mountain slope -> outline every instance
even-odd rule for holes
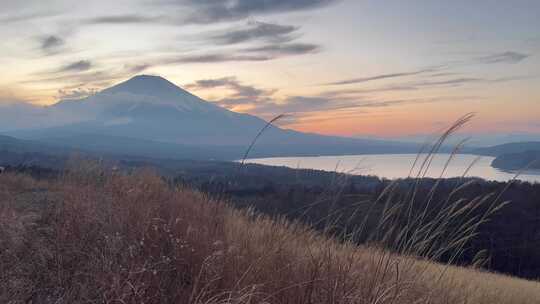
[[[37,165],[49,168],[61,168],[71,151],[67,148],[61,146],[57,146],[40,142],[22,140],[8,136],[0,135],[0,166],[32,165]]]
[[[96,134],[80,134],[71,137],[51,138],[42,139],[49,144],[68,147],[72,149],[81,149],[89,153],[104,153],[116,156],[145,157],[160,159],[190,159],[197,160],[220,159],[233,159],[236,155],[236,153],[222,149],[218,149],[214,147],[203,147],[183,145],[179,144],[124,137],[102,135]]]
[[[481,155],[492,156],[496,157],[500,156],[504,154],[516,153],[520,153],[528,151],[540,151],[540,142],[533,141],[531,142],[518,142],[499,145],[483,148],[478,148],[471,151],[471,153]]]
[[[12,152],[19,153],[43,153],[60,155],[61,154],[65,154],[69,152],[69,149],[65,148],[65,147],[48,144],[41,142],[27,140],[23,140],[9,136],[1,135],[0,133],[0,153]]]
[[[100,137],[119,137],[137,140],[172,143],[193,146],[206,149],[212,147],[232,153],[232,158],[240,157],[257,133],[266,125],[266,121],[251,115],[233,112],[206,101],[184,90],[160,76],[138,76],[86,98],[78,100],[64,100],[48,108],[51,112],[61,113],[65,116],[78,118],[78,122],[41,129],[19,130],[8,134],[27,139],[35,139],[44,141],[59,140],[69,145],[82,146],[73,140],[83,135],[92,134],[94,141],[108,140]],[[303,133],[271,126],[259,140],[251,156],[343,154],[390,153],[415,153],[419,150],[417,144],[406,144],[373,140],[364,140]],[[115,150],[122,149],[119,142]],[[222,159],[231,159],[230,154]],[[126,149],[126,153],[135,152]]]
[[[540,151],[533,151],[529,151],[514,153],[503,154],[498,156],[493,160],[491,165],[496,168],[504,170],[540,170]]]

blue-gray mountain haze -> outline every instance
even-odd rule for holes
[[[141,75],[85,98],[74,100],[64,100],[44,109],[42,115],[49,118],[45,128],[33,127],[8,131],[3,133],[14,137],[94,151],[172,158],[235,159],[240,158],[250,143],[267,122],[255,116],[230,111],[193,95],[161,77]],[[271,126],[258,141],[251,156],[314,155],[384,153],[416,153],[419,145],[395,142],[327,136],[299,132]],[[54,117],[70,117],[74,121],[67,123],[58,118],[56,126]]]

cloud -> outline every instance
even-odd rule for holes
[[[116,67],[94,69],[95,65],[91,60],[82,60],[68,64],[61,68],[56,70],[45,70],[37,73],[20,83],[27,84],[34,84],[47,83],[56,84],[61,83],[65,85],[64,89],[69,95],[69,91],[78,88],[97,88],[102,89],[114,83],[134,76],[148,69],[154,65],[146,63],[136,64],[127,64]]]
[[[250,48],[244,50],[245,52],[256,53],[262,53],[267,54],[274,57],[278,57],[290,55],[299,55],[304,54],[315,53],[320,50],[320,46],[314,44],[298,43],[291,43],[287,44],[278,44],[268,45],[260,47]]]
[[[424,69],[411,72],[394,73],[384,74],[377,75],[373,76],[357,78],[350,79],[327,83],[325,85],[331,86],[334,85],[345,85],[362,83],[379,80],[385,79],[398,78],[418,75],[427,73],[432,72],[436,70],[434,67],[429,69]]]
[[[246,85],[241,82],[234,76],[220,78],[199,80],[191,84],[186,85],[185,88],[191,90],[200,90],[218,88],[225,88],[230,90],[231,94],[224,98],[213,101],[225,107],[233,107],[239,105],[250,105],[250,112],[265,117],[271,117],[282,113],[302,115],[313,112],[350,109],[375,108],[388,107],[398,105],[416,103],[427,103],[437,101],[435,98],[427,99],[377,100],[369,97],[353,96],[349,96],[348,93],[356,93],[355,90],[324,92],[318,95],[310,96],[295,95],[286,97],[279,99],[273,96],[278,90],[256,88],[255,86]],[[409,87],[389,87],[385,89],[405,90],[414,89]]]
[[[415,90],[420,87],[439,86],[457,86],[475,83],[491,83],[511,81],[532,78],[527,76],[515,76],[493,79],[488,79],[472,77],[451,78],[445,79],[443,77],[459,75],[459,73],[447,71],[457,67],[468,66],[473,63],[470,61],[463,61],[448,65],[442,65],[410,72],[394,73],[383,74],[366,77],[349,79],[322,84],[325,86],[335,86],[355,84],[360,84],[374,81],[399,78],[403,78],[411,76],[420,76],[431,79],[438,78],[443,80],[429,80],[403,83],[380,88],[370,89],[338,90],[333,92],[333,94],[348,93],[371,93],[389,91]],[[525,59],[528,55],[511,52],[505,52],[475,59],[475,62],[484,64],[507,63],[515,63]]]
[[[87,60],[79,60],[81,61],[74,62],[66,65],[62,67],[57,71],[61,72],[78,72],[85,71],[89,70],[92,66],[91,62]]]
[[[485,64],[495,64],[502,63],[513,64],[518,63],[531,56],[528,54],[520,53],[518,52],[508,51],[506,52],[493,54],[488,56],[480,57],[476,59],[477,62]]]
[[[243,84],[235,77],[224,77],[213,79],[205,79],[186,85],[186,89],[200,90],[218,88],[225,88],[233,91],[227,97],[213,101],[225,107],[230,108],[240,105],[248,106],[250,113],[266,118],[270,118],[282,113],[293,114],[297,117],[306,117],[315,112],[321,113],[325,111],[363,111],[362,109],[386,108],[414,104],[425,104],[451,100],[453,101],[480,100],[482,96],[461,96],[422,98],[382,99],[377,97],[377,93],[389,91],[414,91],[424,88],[443,86],[459,86],[474,83],[494,83],[522,79],[518,77],[492,79],[472,78],[456,78],[437,81],[423,81],[401,85],[384,86],[379,88],[361,89],[333,90],[310,96],[294,95],[281,98],[274,96],[277,90],[265,89]]]
[[[288,44],[276,45],[267,45],[259,47],[241,49],[227,53],[220,53],[182,56],[162,60],[161,64],[182,64],[205,63],[238,62],[256,62],[273,60],[278,59],[283,57],[316,53],[320,48],[318,45],[297,43],[286,43]]]
[[[164,18],[157,16],[148,16],[136,14],[129,14],[127,15],[118,15],[102,16],[86,20],[85,23],[90,24],[126,24],[147,23],[153,23],[158,22]]]
[[[77,87],[83,84],[87,86],[90,85],[100,87],[105,87],[111,84],[112,81],[120,80],[132,75],[132,73],[127,73],[124,71],[119,72],[110,70],[92,71],[78,71],[74,71],[62,72],[58,71],[54,72],[42,72],[37,75],[47,75],[43,77],[32,78],[20,83],[27,84],[54,83],[52,84],[61,83],[72,84]]]
[[[56,97],[56,99],[62,100],[69,99],[79,99],[94,95],[99,91],[98,89],[94,88],[86,89],[88,88],[79,88],[71,89],[67,88],[69,89],[62,89],[58,90]]]
[[[438,81],[429,81],[419,82],[414,85],[418,86],[456,86],[473,83],[485,82],[489,82],[489,80],[478,78],[453,78],[455,79],[450,79]]]
[[[265,61],[274,59],[268,56],[256,55],[239,55],[231,54],[220,53],[216,54],[194,55],[175,57],[177,58],[165,60],[165,63],[183,63],[187,64],[196,63],[217,63],[222,62],[245,61]]]
[[[345,118],[366,114],[374,114],[376,109],[388,108],[396,106],[401,106],[413,104],[426,104],[451,100],[463,100],[473,98],[471,97],[457,97],[449,98],[445,97],[425,98],[398,99],[382,100],[370,100],[367,98],[348,98],[317,96],[290,96],[277,103],[273,101],[256,105],[250,112],[265,118],[272,118],[279,114],[287,114],[289,119],[278,124],[283,125],[288,125],[296,123],[300,120],[304,121],[314,119],[319,120],[321,116],[326,117],[325,120]]]
[[[150,64],[140,64],[136,65],[126,65],[125,68],[126,69],[128,73],[135,74],[140,73],[148,69],[153,66]]]
[[[331,101],[333,100],[327,98],[315,96],[314,97],[308,96],[291,96],[286,98],[283,102],[277,103],[268,103],[257,108],[256,110],[260,112],[281,113],[304,113],[322,109],[328,109],[329,106],[334,107],[337,105]]]
[[[406,91],[415,91],[419,88],[412,85],[392,85],[390,86],[386,86],[377,88],[365,89],[355,89],[335,90],[323,92],[321,96],[332,97],[341,96],[355,94],[361,94],[378,93],[383,92]]]
[[[488,84],[508,82],[512,81],[535,78],[528,76],[512,76],[510,77],[496,78],[492,79],[467,77],[450,79],[438,81],[424,81],[415,83],[410,85],[417,87],[444,86],[452,87],[470,84]]]
[[[244,84],[235,77],[222,77],[224,78],[197,80],[195,83],[184,86],[188,89],[201,89],[226,88],[232,91],[230,95],[218,100],[213,100],[218,104],[230,109],[240,105],[245,105],[249,107],[248,112],[270,120],[277,115],[282,114],[287,114],[286,118],[279,121],[277,125],[289,125],[294,123],[301,117],[303,117],[315,111],[334,108],[342,108],[346,106],[330,98],[319,96],[289,96],[279,101],[274,95],[278,91],[271,89],[263,89]]]
[[[391,100],[375,101],[362,103],[358,105],[358,107],[367,108],[380,108],[394,106],[398,105],[413,104],[430,103],[438,101],[440,101],[440,99],[434,98],[429,98],[427,99],[405,99]]]
[[[227,107],[227,106],[231,106],[243,104],[256,104],[267,103],[271,97],[277,90],[260,89],[254,86],[246,85],[242,83],[235,77],[226,77],[214,79],[209,79],[199,80],[192,84],[184,86],[188,89],[198,89],[227,88],[233,92],[225,98],[216,101],[217,103]]]
[[[47,55],[51,55],[59,53],[64,45],[65,45],[65,41],[61,38],[59,36],[53,35],[47,35],[49,36],[44,36],[39,38],[40,47],[41,51]]]
[[[26,22],[31,20],[40,19],[57,16],[60,13],[56,12],[33,12],[33,13],[11,14],[0,16],[0,24],[7,24],[21,22]]]
[[[229,30],[214,34],[210,36],[210,40],[217,44],[224,45],[230,45],[254,41],[264,41],[272,43],[279,43],[288,42],[296,38],[290,35],[300,28],[296,26],[284,25],[254,21],[247,22],[247,28],[243,29]]]
[[[93,84],[99,81],[108,80],[115,77],[111,71],[92,71],[94,64],[89,60],[80,60],[74,62],[68,63],[54,70],[49,69],[31,74],[34,77],[29,77],[20,83],[40,84],[38,83],[56,83],[60,82],[74,84],[78,84],[83,83],[87,85],[89,84]]]
[[[187,22],[194,23],[212,23],[226,21],[240,20],[251,16],[275,13],[298,11],[322,7],[338,2],[337,0],[274,0],[270,1],[266,0],[238,0],[234,1],[212,0],[179,0],[175,1],[166,1],[169,3],[175,3],[195,8],[195,11],[187,18]]]
[[[230,76],[232,77],[226,77],[215,79],[209,79],[197,80],[195,83],[186,85],[185,87],[189,89],[199,89],[214,88],[226,86],[232,83],[238,83],[238,82],[235,77]]]
[[[264,42],[256,46],[225,50],[220,52],[205,54],[181,56],[170,59],[165,63],[210,63],[242,61],[267,61],[277,59],[282,57],[309,54],[318,52],[322,48],[318,45],[309,43],[292,43],[301,35],[294,35],[300,27],[289,25],[284,25],[254,21],[247,22],[247,28],[221,31],[212,33],[208,36],[207,40],[215,44],[227,46],[253,42]]]
[[[521,62],[532,55],[517,52],[507,51],[508,52],[497,53],[482,57],[475,58],[471,60],[454,62],[452,65],[442,65],[410,72],[392,73],[349,79],[327,83],[322,85],[332,86],[337,85],[346,85],[363,83],[380,80],[399,78],[429,74],[430,77],[439,77],[455,75],[455,73],[445,71],[453,68],[460,67],[469,66],[473,64],[501,64],[499,63],[513,64]],[[429,83],[425,83],[425,85],[456,85],[473,82],[480,82],[482,79],[468,78],[462,78],[458,79],[454,79]]]
[[[273,95],[278,91],[274,89],[263,89],[243,84],[234,77],[225,77],[225,78],[205,80],[198,81],[194,84],[200,88],[210,88],[225,87],[231,90],[232,94],[222,99],[216,101],[217,103],[227,107],[239,105],[251,105],[251,112],[266,117],[270,117],[284,113],[290,114],[295,113],[306,113],[326,109],[332,109],[350,107],[349,101],[344,98],[339,100],[322,96],[288,96],[280,100]]]
[[[375,93],[386,90],[418,90],[414,86],[390,86],[381,88],[361,90],[342,90],[323,92],[317,95],[305,96],[301,95],[283,96],[276,96],[277,90],[266,89],[244,84],[234,76],[199,80],[184,87],[190,90],[204,90],[218,88],[224,88],[229,90],[230,94],[224,98],[212,101],[231,110],[240,105],[250,113],[268,119],[280,114],[287,114],[287,119],[280,121],[278,125],[290,125],[295,123],[300,119],[304,120],[330,113],[334,119],[341,117],[356,116],[360,114],[372,113],[378,109],[415,104],[426,104],[438,102],[475,100],[481,97],[473,96],[462,96],[421,98],[381,99],[374,96],[360,96],[354,94],[361,93]],[[449,81],[450,84],[459,81]]]
[[[42,38],[41,49],[45,51],[52,50],[50,49],[55,49],[63,45],[64,44],[64,40],[57,36],[51,35]]]

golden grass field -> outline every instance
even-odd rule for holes
[[[144,171],[128,175],[102,172],[68,173],[57,180],[37,181],[27,176],[14,174],[0,174],[0,303],[302,303],[486,303],[540,303],[540,283],[480,271],[475,269],[452,267],[392,254],[373,246],[360,246],[350,243],[342,243],[314,231],[303,225],[230,208],[226,203],[214,201],[202,194],[188,189],[172,187],[151,171]]]

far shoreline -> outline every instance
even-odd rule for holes
[[[409,172],[412,164],[419,154],[407,153],[384,153],[380,154],[332,155],[302,156],[257,157],[244,159],[246,164],[253,164],[291,168],[292,169],[309,169],[357,175],[376,176],[383,179],[398,179],[407,178],[408,176],[405,172]],[[467,174],[466,177],[479,178],[489,181],[507,182],[513,180],[518,172],[509,170],[504,170],[491,166],[495,157],[491,156],[474,154],[468,153],[457,153],[453,155],[453,159],[450,163],[450,174],[443,175],[443,178],[450,178],[461,177],[470,163],[475,162],[471,169],[471,174]],[[351,162],[363,160],[363,157],[383,167],[398,163],[401,166],[393,171],[389,171],[388,168],[378,168],[370,172],[368,171],[360,172],[356,169],[351,167]],[[525,182],[540,183],[540,170],[526,170],[521,172],[517,179]],[[440,177],[437,173],[442,171],[436,169],[442,169],[442,163],[453,154],[448,153],[434,153],[438,167],[434,168],[431,173],[425,176],[427,178],[436,178]],[[407,164],[403,164],[403,161],[411,163],[407,168]],[[237,160],[234,162],[242,162],[242,160]],[[428,153],[422,153],[423,157]],[[333,166],[329,164],[333,162]],[[335,169],[337,165],[338,170]]]

